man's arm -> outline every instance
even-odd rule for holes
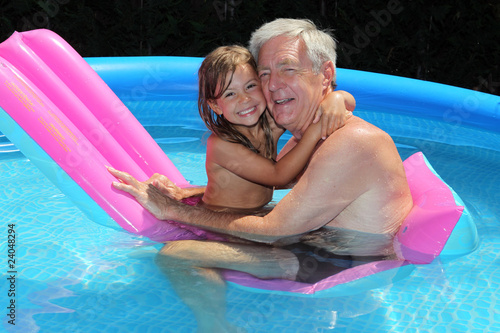
[[[130,193],[147,209],[158,218],[164,220],[174,220],[218,232],[225,233],[250,240],[270,243],[286,236],[301,234],[321,227],[330,222],[365,190],[365,182],[359,169],[362,163],[351,156],[359,156],[353,153],[352,136],[348,141],[345,135],[340,136],[341,129],[330,136],[313,156],[308,168],[298,183],[276,206],[273,211],[263,217],[238,215],[211,211],[202,207],[187,206],[163,195],[154,186],[139,182],[126,173],[110,169],[110,172],[123,182],[113,184],[115,188]]]
[[[162,213],[158,218],[162,220],[174,220],[186,224],[191,225],[212,231],[226,234],[253,241],[267,243],[271,243],[282,237],[281,233],[282,231],[279,225],[271,225],[266,222],[266,217],[214,211],[201,206],[194,206],[186,205],[181,202],[175,201],[167,197],[163,197],[164,202],[159,204],[162,208]],[[148,190],[148,197],[152,192],[157,191],[152,185]]]
[[[108,171],[117,178],[120,182],[113,182],[113,186],[117,189],[131,194],[143,207],[160,220],[174,220],[182,223],[199,227],[209,230],[236,236],[242,238],[260,242],[271,243],[280,237],[275,236],[280,234],[279,226],[266,225],[263,217],[248,215],[221,212],[217,212],[198,206],[192,206],[184,204],[163,194],[160,190],[151,183],[138,181],[134,177],[127,173],[108,167]]]

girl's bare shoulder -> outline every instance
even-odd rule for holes
[[[229,142],[228,141],[213,133],[208,137],[207,142],[207,149],[223,148],[224,149],[232,146],[237,144]]]

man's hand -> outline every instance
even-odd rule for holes
[[[175,202],[165,195],[156,187],[153,184],[161,181],[158,176],[154,176],[145,182],[140,182],[128,173],[117,170],[111,167],[108,167],[108,171],[120,181],[112,182],[113,187],[119,190],[129,193],[146,209],[157,218],[161,220],[166,218],[166,214],[165,213],[169,204]]]

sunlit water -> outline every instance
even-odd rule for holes
[[[227,319],[251,332],[423,332],[500,332],[500,277],[500,191],[500,135],[463,126],[390,114],[357,111],[359,115],[386,130],[392,135],[403,158],[422,150],[436,170],[459,194],[469,208],[477,224],[480,240],[479,248],[473,253],[446,263],[436,260],[433,264],[416,266],[411,275],[389,286],[350,296],[324,299],[315,299],[245,291],[233,287],[229,288]],[[16,297],[16,326],[7,324],[8,317],[2,315],[4,329],[13,332],[189,332],[196,330],[196,324],[190,311],[175,294],[167,281],[154,264],[153,258],[160,246],[121,231],[104,227],[89,220],[19,152],[4,139],[0,139],[0,209],[2,228],[2,254],[1,307],[6,314],[8,284],[6,244],[8,224],[14,224],[17,237],[16,268],[17,272]],[[169,118],[164,115],[157,118],[142,113],[137,116],[186,178],[194,184],[205,184],[204,161],[204,128],[196,116],[188,116],[184,122],[167,124],[160,121]],[[276,201],[285,194],[277,192]]]

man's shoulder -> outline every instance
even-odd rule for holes
[[[386,133],[382,130],[376,126],[356,116],[352,116],[351,118],[342,129],[345,129],[345,133],[341,133],[348,139],[355,140],[365,139],[368,137],[378,135],[385,135]]]
[[[358,117],[353,116],[346,124],[331,135],[325,142],[324,147],[332,152],[343,152],[350,156],[357,152],[361,152],[375,144],[379,140],[387,135],[384,131]]]
[[[329,137],[325,141],[318,150],[316,156],[311,162],[315,167],[316,170],[321,169],[327,170],[338,169],[342,169],[344,173],[349,170],[354,171],[359,166],[366,165],[374,162],[377,158],[377,152],[385,151],[394,144],[389,135],[377,127],[357,117],[350,121],[343,127],[335,132]]]

